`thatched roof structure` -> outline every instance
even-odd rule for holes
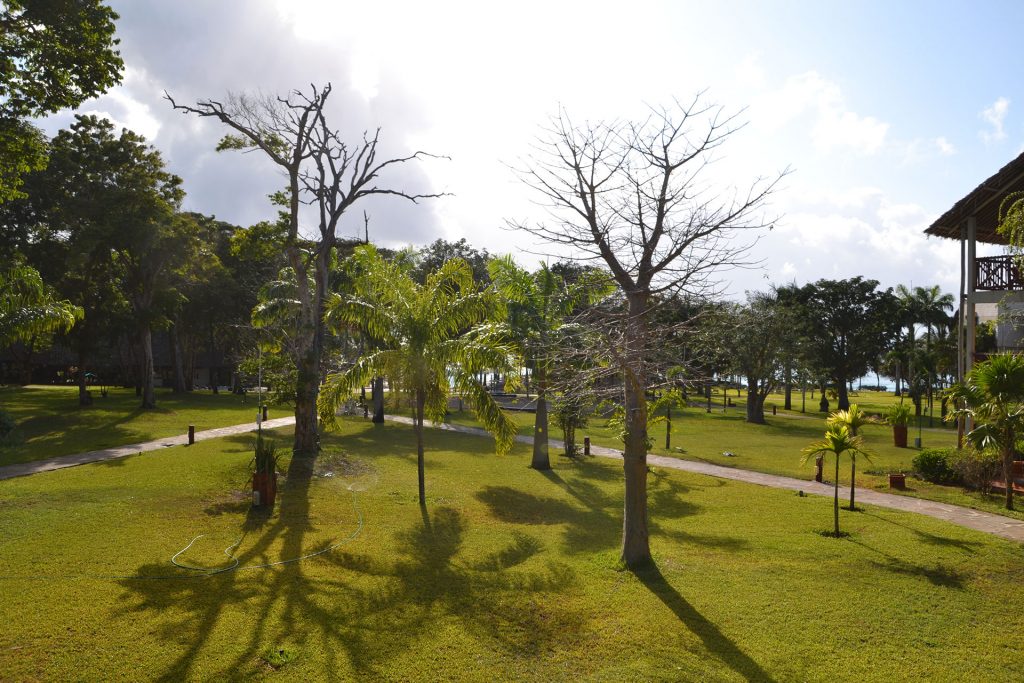
[[[1024,192],[1024,153],[1023,153],[958,201],[926,230],[926,234],[947,238],[960,239],[961,226],[965,225],[968,217],[974,216],[976,220],[976,242],[1007,245],[1007,239],[996,232],[1000,205],[1007,195],[1014,192]]]

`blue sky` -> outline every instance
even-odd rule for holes
[[[450,191],[454,196],[421,207],[387,202],[368,204],[374,238],[395,245],[464,237],[490,251],[519,253],[525,238],[500,228],[507,219],[528,220],[537,214],[528,192],[506,168],[521,159],[546,118],[563,105],[576,120],[639,116],[645,104],[664,104],[707,88],[707,99],[733,110],[743,108],[747,126],[722,149],[721,182],[743,186],[753,177],[793,168],[770,208],[783,217],[756,247],[762,269],[723,274],[732,295],[780,282],[867,275],[885,284],[939,284],[949,292],[957,287],[957,245],[923,238],[920,231],[963,195],[1024,150],[1024,52],[1019,43],[1024,3],[882,2],[758,2],[414,3],[259,0],[211,3],[118,0],[119,32],[127,69],[124,85],[81,108],[145,133],[185,181],[189,208],[245,225],[274,214],[264,196],[282,184],[272,168],[254,155],[218,154],[212,150],[221,132],[213,123],[181,117],[160,98],[165,89],[184,100],[221,96],[228,90],[280,91],[329,80],[335,85],[333,120],[349,136],[380,124],[391,151],[424,148],[453,158],[403,170],[393,181],[409,189]],[[50,133],[70,120],[67,112],[45,122]],[[362,226],[361,210],[344,228],[353,233]]]

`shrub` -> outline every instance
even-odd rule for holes
[[[958,452],[954,451],[951,455],[951,466],[958,480],[968,487],[987,493],[991,490],[992,481],[1002,478],[1002,466],[1001,459],[998,453],[991,450],[978,451],[972,448],[966,448]]]
[[[957,476],[950,463],[950,449],[923,449],[913,460],[914,470],[920,478],[926,481],[938,484],[947,484],[956,482]]]
[[[885,416],[886,423],[893,425],[905,425],[909,422],[911,415],[911,410],[910,405],[902,402],[889,406]]]

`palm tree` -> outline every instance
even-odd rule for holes
[[[83,310],[67,301],[57,300],[52,292],[44,283],[38,271],[24,264],[15,264],[0,272],[0,348],[19,341],[27,342],[37,336],[67,331],[83,317]]]
[[[990,355],[987,360],[975,366],[967,375],[964,381],[950,388],[948,395],[958,407],[947,416],[947,421],[962,416],[970,418],[976,426],[966,437],[977,448],[997,448],[1002,457],[1006,509],[1013,510],[1013,490],[1012,463],[1017,440],[1024,432],[1024,354],[1000,353]]]
[[[423,429],[425,418],[437,422],[444,418],[452,388],[462,393],[482,424],[495,435],[498,453],[510,451],[517,429],[476,376],[486,370],[506,371],[512,367],[513,351],[505,341],[508,331],[501,325],[483,323],[495,307],[494,293],[477,291],[470,266],[462,259],[452,259],[427,276],[425,284],[416,284],[405,264],[385,261],[371,245],[357,247],[349,263],[357,275],[352,295],[333,294],[327,301],[325,319],[332,328],[354,325],[377,341],[379,347],[361,356],[345,370],[327,376],[318,403],[321,419],[327,427],[334,423],[336,407],[374,376],[387,376],[393,385],[412,399],[413,425],[416,438],[420,505],[425,505],[425,487]]]
[[[806,462],[809,457],[813,456],[831,454],[835,455],[834,500],[834,536],[840,536],[839,517],[839,464],[840,458],[845,452],[854,457],[858,453],[870,458],[869,453],[863,449],[863,442],[861,437],[851,435],[850,430],[844,425],[837,425],[828,428],[822,440],[812,444],[803,450],[804,456],[801,462]]]
[[[507,303],[507,315],[520,353],[532,367],[537,394],[533,450],[531,468],[542,470],[550,469],[548,446],[548,420],[547,401],[557,338],[570,316],[583,305],[600,300],[610,292],[606,276],[599,280],[585,272],[570,286],[544,263],[532,274],[517,265],[510,256],[492,259],[488,264],[488,270],[498,292]]]
[[[848,429],[851,436],[857,437],[860,429],[865,426],[877,424],[877,420],[860,410],[857,404],[851,404],[848,410],[840,410],[833,413],[826,419],[826,425],[830,428],[844,426]],[[855,508],[856,460],[856,452],[850,451],[851,471],[850,501],[849,508],[852,512]],[[870,461],[870,457],[865,454],[866,458]]]

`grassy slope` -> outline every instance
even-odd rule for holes
[[[275,652],[295,657],[272,677],[290,680],[896,680],[1015,680],[1019,674],[1019,641],[1024,612],[1004,609],[1024,578],[1022,547],[923,517],[874,509],[842,515],[850,539],[827,539],[816,533],[830,524],[830,501],[682,473],[655,470],[651,480],[652,545],[660,570],[635,574],[615,570],[621,522],[621,473],[614,461],[558,462],[549,475],[529,470],[526,447],[505,458],[484,451],[486,440],[430,431],[427,458],[428,515],[415,504],[415,466],[410,428],[347,421],[321,458],[336,474],[290,485],[271,518],[249,517],[244,492],[249,453],[245,438],[214,441],[0,483],[0,579],[5,600],[0,603],[0,667],[6,679],[246,679],[274,674]],[[361,533],[336,551],[304,562],[196,579],[150,580],[100,578],[104,575],[176,576],[167,559],[198,534],[207,534],[179,559],[214,567],[226,562],[221,551],[242,533],[239,555],[243,565],[288,559],[345,538],[358,528],[353,500],[366,521]]]
[[[821,439],[824,429],[824,418],[819,414],[766,416],[766,425],[747,424],[743,408],[730,408],[723,412],[720,407],[709,414],[699,407],[673,411],[671,450],[665,450],[665,424],[658,424],[650,431],[654,446],[652,453],[708,462],[719,465],[800,478],[812,478],[813,460],[801,465],[801,450],[810,443]],[[893,445],[890,426],[879,425],[866,427],[863,434],[867,447],[874,455],[870,463],[858,458],[857,486],[929,499],[1024,519],[1024,511],[1005,511],[1002,495],[988,495],[951,486],[940,486],[916,479],[908,479],[908,490],[901,492],[889,489],[887,471],[913,472],[912,461],[919,451],[913,448],[897,448]],[[584,435],[590,436],[594,444],[621,449],[621,442],[602,418],[594,418],[588,427],[578,431],[577,440],[581,446]],[[954,431],[924,428],[922,444],[927,448],[953,447],[957,438]],[[532,413],[510,412],[522,435],[532,435],[534,417]],[[473,414],[467,411],[455,411],[448,416],[452,423],[479,426]],[[845,458],[840,468],[840,482],[846,486],[850,478],[850,463]],[[550,426],[550,437],[561,440],[561,431],[553,421]],[[826,464],[825,473],[827,479],[835,466]]]
[[[94,405],[80,408],[77,403],[77,388],[64,386],[31,386],[27,387],[0,387],[0,408],[14,416],[17,423],[12,446],[0,447],[0,466],[139,442],[186,433],[189,424],[200,430],[254,421],[256,416],[255,396],[244,399],[226,392],[216,395],[206,392],[175,395],[168,390],[157,390],[157,409],[150,411],[142,411],[132,389],[111,389],[108,398],[101,398],[98,391],[94,391]]]

